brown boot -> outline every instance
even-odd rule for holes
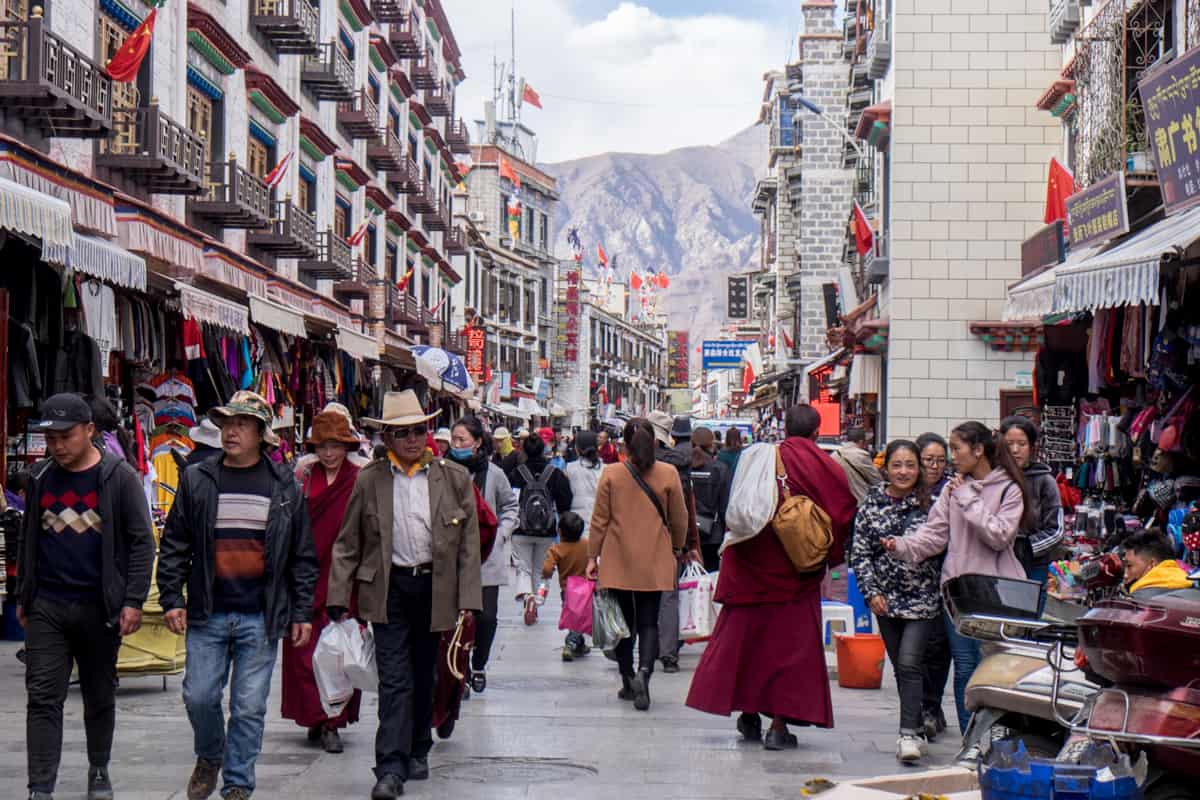
[[[187,788],[187,800],[206,800],[215,792],[220,770],[222,765],[198,758]]]

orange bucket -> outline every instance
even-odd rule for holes
[[[885,655],[885,647],[881,636],[873,634],[859,634],[853,635],[835,634],[838,684],[844,688],[869,689],[880,689],[882,684]]]

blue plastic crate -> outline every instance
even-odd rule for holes
[[[1041,759],[1029,759],[1028,770],[1018,768],[980,767],[980,786],[983,800],[1026,800],[1030,798],[1049,800],[1141,800],[1142,795],[1134,777],[1125,776],[1113,781],[1098,782],[1094,779],[1099,769],[1091,766],[1070,764]]]

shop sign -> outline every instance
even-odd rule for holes
[[[744,275],[728,276],[727,305],[727,320],[749,320],[749,312],[750,276]]]
[[[1042,268],[1062,263],[1065,257],[1065,251],[1062,219],[1041,228],[1021,244],[1021,259],[1022,277],[1026,276]]]
[[[558,338],[558,361],[555,372],[558,377],[568,377],[573,375],[579,358],[579,340],[581,309],[580,300],[582,273],[577,262],[571,262],[565,273],[564,280],[564,289],[558,300],[559,333]]]
[[[484,373],[485,369],[484,360],[486,341],[486,336],[484,328],[479,326],[468,326],[464,331],[466,342],[466,367],[469,374],[476,383],[482,383],[484,379]]]
[[[1147,75],[1140,81],[1138,88],[1145,114],[1147,138],[1153,150],[1154,160],[1164,205],[1168,214],[1175,213],[1200,201],[1200,48],[1193,48],[1181,56]]]
[[[687,331],[667,331],[667,365],[668,389],[686,389],[689,385],[689,335]]]
[[[1066,203],[1068,217],[1070,242],[1072,248],[1108,241],[1129,231],[1129,223],[1124,171],[1120,171],[1101,179],[1087,188],[1068,197]]]
[[[1033,378],[1031,370],[1020,370],[1015,373],[1014,380],[1015,387],[1018,389],[1031,389],[1033,386]]]
[[[703,370],[716,369],[735,369],[740,367],[744,353],[750,345],[755,342],[749,340],[705,340],[702,344],[702,366]]]

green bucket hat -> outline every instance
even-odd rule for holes
[[[268,446],[277,447],[280,442],[278,435],[272,430],[274,415],[270,406],[264,398],[257,393],[243,390],[235,393],[228,404],[211,409],[207,414],[213,423],[220,427],[231,417],[241,415],[253,417],[264,422],[263,439]]]

